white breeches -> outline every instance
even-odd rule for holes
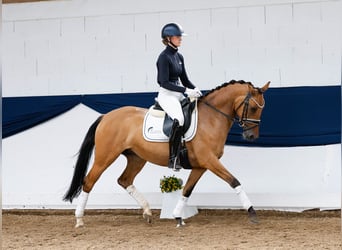
[[[158,101],[160,105],[167,114],[173,119],[177,119],[179,122],[180,126],[184,126],[184,118],[180,102],[182,100],[185,98],[183,94],[183,93],[168,90],[164,88],[160,87],[158,95]]]

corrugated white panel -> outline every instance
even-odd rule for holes
[[[293,5],[291,4],[284,4],[282,5],[266,5],[266,11],[265,15],[266,19],[266,24],[269,25],[275,26],[286,25],[290,25],[293,21]]]
[[[317,3],[311,3],[295,4],[293,8],[293,20],[295,24],[313,24],[322,22],[322,18],[321,3],[319,2]]]
[[[76,17],[74,18],[62,18],[61,20],[61,24],[60,35],[64,37],[66,36],[67,37],[71,36],[72,37],[76,37],[82,35],[85,31],[85,18],[83,17]]]
[[[264,25],[266,21],[265,14],[265,7],[263,6],[258,6],[254,7],[247,7],[239,8],[238,11],[238,26],[241,27],[255,27]]]
[[[45,78],[49,87],[37,90],[37,95],[43,93],[47,95],[81,93],[95,93],[123,91],[153,91],[156,83],[156,73],[155,62],[163,47],[160,36],[160,28],[167,22],[180,22],[189,35],[185,37],[180,52],[184,55],[190,79],[203,89],[208,89],[232,78],[242,79],[258,83],[266,79],[272,79],[272,86],[335,84],[339,83],[340,57],[342,34],[339,19],[336,9],[339,5],[335,2],[317,1],[313,2],[303,1],[286,2],[258,1],[253,2],[243,1],[215,2],[210,5],[205,1],[200,1],[200,5],[189,9],[187,4],[183,9],[158,4],[148,11],[137,3],[135,9],[122,3],[105,1],[95,7],[93,0],[85,3],[74,1],[68,3],[71,8],[66,13],[59,13],[61,6],[66,6],[56,2],[17,5],[17,12],[32,10],[31,16],[35,18],[39,10],[49,10],[59,5],[49,17],[42,13],[41,17],[28,20],[23,12],[21,18],[13,11],[13,6],[5,5],[6,18],[12,20],[4,23],[4,63],[4,96],[34,94],[35,77]],[[310,74],[314,70],[318,70],[320,74]],[[85,84],[90,79],[95,82]],[[31,90],[26,94],[25,89]],[[26,86],[22,86],[24,79]]]

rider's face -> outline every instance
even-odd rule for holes
[[[182,36],[171,36],[170,40],[173,45],[177,47],[181,46],[182,38]]]

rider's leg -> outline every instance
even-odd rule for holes
[[[180,125],[179,127],[179,123],[177,119],[175,119],[173,123],[172,129],[169,140],[169,153],[170,151],[169,158],[169,165],[168,167],[173,169],[177,171],[178,170],[182,168],[180,165],[179,160],[180,144],[181,146],[182,130],[183,129]]]
[[[184,124],[184,118],[183,113],[180,102],[184,97],[182,93],[167,90],[163,88],[160,88],[158,96],[158,101],[160,105],[163,109],[174,121],[170,135],[169,146],[170,155],[169,160],[169,167],[175,170],[179,170],[182,166],[179,166],[179,160],[178,156],[181,142],[182,134],[182,127]]]
[[[184,100],[184,95],[181,93],[168,90],[161,87],[159,90],[158,97],[158,102],[163,109],[173,120],[177,119],[179,123],[180,127],[184,125],[184,117],[182,109],[180,102],[183,98]]]

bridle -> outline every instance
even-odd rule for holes
[[[249,102],[251,100],[256,104],[258,108],[263,109],[265,105],[265,100],[261,106],[252,96],[250,92],[248,92],[244,100],[236,109],[237,112],[242,106],[243,104],[243,111],[241,116],[238,120],[239,126],[243,128],[244,131],[252,129],[260,125],[261,120],[260,119],[256,119],[248,118],[248,114]],[[247,127],[246,124],[253,124],[254,126]]]
[[[248,114],[249,102],[251,100],[256,104],[258,108],[263,109],[265,105],[265,100],[263,104],[259,104],[252,96],[250,92],[249,91],[243,101],[239,104],[235,111],[237,111],[242,107],[243,107],[243,111],[241,117],[235,117],[235,118],[230,115],[223,112],[207,102],[202,100],[201,101],[209,107],[215,111],[219,113],[225,117],[229,120],[233,122],[238,122],[239,126],[243,128],[244,131],[246,131],[254,128],[260,125],[261,120],[260,119],[256,119],[248,118]],[[253,126],[247,126],[247,124],[253,124]]]

